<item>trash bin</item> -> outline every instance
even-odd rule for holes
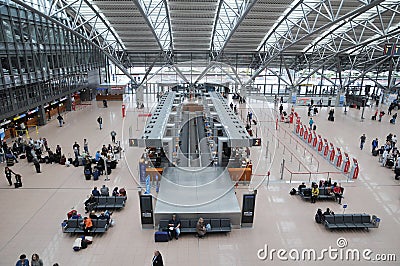
[[[379,226],[380,222],[380,218],[376,217],[378,216],[373,215],[372,218],[372,223],[377,229]]]

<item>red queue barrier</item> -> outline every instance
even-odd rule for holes
[[[318,148],[317,151],[322,153],[323,145],[323,140],[321,136],[319,135],[318,134],[319,140],[318,144]]]
[[[317,147],[318,139],[317,133],[316,135],[314,132],[314,137],[312,143],[312,145],[315,149]]]
[[[357,160],[353,158],[353,163],[352,168],[350,172],[350,178],[355,179],[359,178],[358,177],[359,171],[358,161]]]
[[[340,168],[342,163],[342,154],[340,148],[337,148],[337,153],[335,159],[335,163],[336,167]]]
[[[313,138],[313,133],[310,129],[310,132],[308,136],[308,143],[311,143]]]
[[[324,145],[323,156],[326,157],[328,156],[329,147],[328,143],[326,139],[324,139]]]
[[[351,162],[347,152],[343,156],[340,148],[335,148],[332,143],[328,143],[327,139],[324,139],[306,126],[302,124],[299,116],[297,112],[291,113],[291,118],[293,117],[293,113],[296,118],[296,123],[295,132],[302,138],[311,145],[327,159],[338,168],[345,174],[349,174],[349,177],[353,179],[358,179],[359,170],[358,161],[352,157],[353,163],[350,171]]]
[[[305,127],[304,134],[303,136],[304,140],[307,140],[309,132],[310,131],[306,128],[308,127]]]
[[[332,164],[334,162],[335,154],[335,149],[332,143],[330,143],[330,153],[329,160]]]
[[[343,166],[343,170],[342,168],[343,173],[347,174],[349,172],[350,166],[350,161],[349,157],[347,153],[344,153],[345,159],[344,157]]]

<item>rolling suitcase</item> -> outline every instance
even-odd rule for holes
[[[22,187],[22,183],[21,182],[17,182],[15,183],[14,184],[15,188],[19,188]]]
[[[257,121],[253,119],[253,124],[256,125],[257,125]]]
[[[93,172],[93,180],[98,180],[99,178],[99,171],[97,170]]]
[[[169,240],[169,234],[168,232],[158,231],[156,232],[155,233],[155,242],[168,242]]]
[[[374,156],[378,156],[378,151],[380,150],[374,149],[372,152],[373,157]]]

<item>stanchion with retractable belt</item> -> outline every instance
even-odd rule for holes
[[[122,104],[122,117],[124,118],[126,115],[126,108],[125,104]]]
[[[334,165],[339,168],[341,168],[342,160],[342,156],[341,149],[339,148],[337,148],[337,151],[335,155]]]
[[[320,134],[319,136],[318,134],[318,140],[319,138],[318,142],[317,149],[318,152],[322,153],[323,149],[323,143],[324,145],[323,139]]]
[[[317,149],[318,139],[318,135],[314,132],[313,134],[312,145],[314,149]]]
[[[350,166],[350,161],[349,157],[347,153],[344,153],[344,158],[342,168],[343,173],[347,174],[349,172]]]
[[[332,143],[330,143],[329,156],[329,161],[332,163],[334,163],[335,155],[335,148]]]
[[[324,141],[324,143],[322,153],[324,157],[327,157],[328,156],[329,148],[328,142],[325,138]]]
[[[292,124],[294,119],[294,115],[292,111],[291,114],[289,116],[289,123]]]
[[[357,179],[359,173],[359,169],[358,162],[357,160],[353,158],[353,163],[350,173],[350,178],[355,179]]]

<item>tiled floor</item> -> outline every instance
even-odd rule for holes
[[[370,155],[370,142],[377,136],[381,142],[390,131],[400,137],[399,125],[390,125],[386,116],[381,123],[369,119],[376,109],[365,109],[365,122],[360,121],[361,111],[352,109],[345,116],[342,109],[337,109],[335,122],[327,122],[327,111],[324,107],[314,119],[318,128],[318,132],[360,161],[360,175],[357,181],[347,183],[342,176],[336,175],[337,179],[341,179],[345,189],[344,203],[349,204],[346,213],[366,213],[378,215],[381,219],[380,227],[369,231],[329,231],[314,222],[314,214],[317,208],[330,208],[338,213],[343,212],[342,206],[330,201],[319,202],[312,204],[288,193],[291,187],[296,187],[301,180],[309,180],[303,176],[293,175],[294,184],[289,184],[290,175],[285,171],[281,181],[279,171],[281,160],[285,158],[288,168],[295,171],[300,160],[307,168],[314,169],[318,159],[320,171],[338,171],[310,149],[305,152],[290,135],[292,128],[285,124],[280,124],[281,129],[272,136],[274,127],[272,106],[261,100],[249,99],[249,104],[260,121],[256,133],[263,138],[264,147],[252,148],[252,158],[256,175],[250,187],[258,187],[254,227],[234,230],[226,235],[211,235],[201,240],[189,235],[182,236],[179,240],[166,243],[154,243],[153,230],[141,229],[139,212],[137,175],[138,161],[142,149],[126,147],[128,138],[139,136],[144,124],[144,118],[137,118],[138,112],[148,112],[150,107],[154,106],[155,96],[147,97],[146,109],[138,111],[128,96],[125,100],[128,107],[127,118],[121,119],[121,103],[110,103],[106,110],[95,103],[65,115],[66,125],[61,129],[54,120],[39,129],[39,134],[32,133],[33,138],[46,137],[53,150],[56,144],[61,144],[64,154],[72,153],[72,143],[77,140],[82,145],[84,137],[89,140],[89,150],[93,152],[111,141],[110,130],[115,130],[125,149],[124,157],[110,176],[111,181],[85,181],[82,168],[68,167],[57,165],[42,165],[42,174],[36,174],[32,165],[23,160],[12,169],[22,175],[24,187],[20,189],[9,188],[5,178],[0,183],[1,220],[0,233],[0,265],[14,265],[20,254],[25,252],[29,257],[37,252],[47,266],[57,262],[61,265],[150,265],[154,249],[159,249],[163,255],[166,265],[236,265],[297,264],[304,263],[291,260],[282,263],[275,252],[273,259],[259,260],[256,252],[267,244],[270,249],[315,249],[318,253],[325,248],[337,248],[336,240],[341,236],[347,240],[349,249],[372,249],[374,255],[378,253],[394,253],[397,257],[397,262],[379,262],[383,265],[397,265],[400,258],[400,216],[399,181],[394,180],[392,171],[379,165],[376,158]],[[73,207],[83,213],[83,202],[95,185],[100,186],[105,183],[110,187],[126,187],[129,199],[124,209],[114,213],[115,226],[102,236],[95,236],[93,244],[85,250],[74,252],[72,246],[75,237],[63,234],[61,230],[61,223],[66,217],[66,213]],[[329,258],[328,252],[323,261],[305,263],[327,265],[335,265],[339,262]],[[359,150],[359,139],[362,133],[367,133],[367,142],[364,150]],[[104,129],[100,131],[95,120],[100,113],[104,118]],[[303,116],[303,122],[308,123],[305,107],[297,107],[297,111]],[[356,262],[343,260],[343,264],[362,265],[369,263],[362,259]],[[237,188],[238,198],[250,189],[246,186]],[[264,175],[269,168],[271,173],[268,185]],[[268,156],[275,155],[274,159],[265,158],[268,140]],[[311,154],[315,156],[310,163]]]

